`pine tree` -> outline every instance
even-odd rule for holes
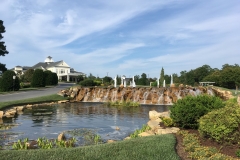
[[[3,26],[3,22],[1,19],[0,22],[0,56],[6,56],[4,55],[10,53],[6,50],[6,46],[3,44],[6,42],[1,41],[2,37],[3,39],[2,33],[6,32],[5,31],[5,27]],[[1,64],[0,62],[0,71],[4,72],[8,69],[5,67],[5,64]]]
[[[159,82],[159,85],[162,86],[163,86],[164,76],[164,70],[162,66]]]

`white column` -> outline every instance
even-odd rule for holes
[[[69,74],[67,72],[67,80],[69,83]]]
[[[114,86],[116,89],[117,83],[117,77],[115,77],[114,80]]]

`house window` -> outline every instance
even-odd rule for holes
[[[61,74],[64,74],[65,72],[65,70],[63,69],[61,69]]]

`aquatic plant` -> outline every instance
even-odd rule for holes
[[[139,102],[129,101],[107,101],[109,102],[105,102],[104,105],[107,106],[117,106],[132,107],[139,107],[140,105],[140,103]]]
[[[140,136],[138,135],[143,132],[151,130],[151,127],[147,126],[149,125],[144,124],[141,129],[138,129],[133,132],[135,133],[130,134],[131,139],[132,138],[136,138]]]
[[[53,148],[53,142],[48,139],[45,137],[41,137],[37,139],[37,144],[39,148],[44,149],[49,149]]]
[[[21,150],[26,149],[24,150],[28,149],[28,138],[26,138],[22,141],[21,139],[14,143],[13,144],[12,148],[16,150]]]

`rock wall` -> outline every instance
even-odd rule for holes
[[[204,94],[214,95],[214,94],[211,88],[199,87],[196,88],[192,87],[171,87],[167,88],[147,87],[138,87],[134,88],[130,87],[120,87],[116,88],[112,87],[104,87],[106,88],[98,87],[73,87],[68,90],[62,90],[57,94],[64,96],[68,96],[72,98],[72,101],[83,102],[104,102],[113,101],[111,102],[118,101],[130,101],[137,102],[141,104],[151,104],[166,105],[170,105],[178,100],[188,95],[196,96],[200,94]]]

